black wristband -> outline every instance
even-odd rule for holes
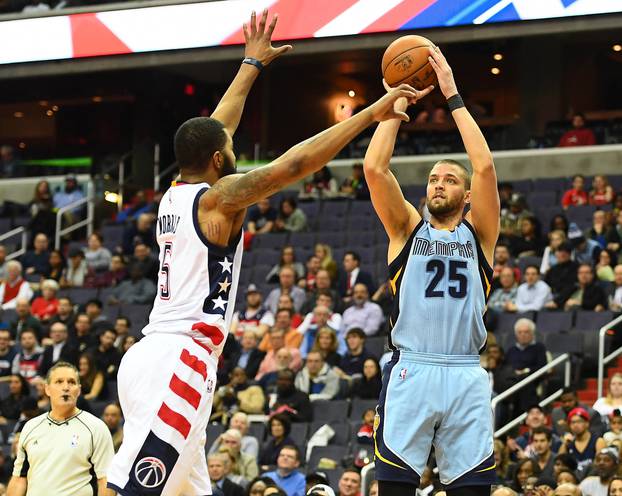
[[[247,57],[243,59],[242,63],[245,63],[251,65],[255,67],[259,70],[261,71],[264,67],[264,65],[258,60],[254,58],[250,57]]]
[[[465,107],[465,105],[459,93],[456,94],[447,99],[448,109],[449,107],[450,112],[452,112],[457,109]]]

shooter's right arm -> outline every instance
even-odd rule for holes
[[[385,228],[390,240],[398,244],[406,241],[410,233],[421,219],[420,215],[414,206],[405,199],[397,180],[389,168],[390,162],[401,121],[394,119],[379,124],[369,144],[364,161],[364,168],[365,178],[370,191],[371,199],[373,206]]]

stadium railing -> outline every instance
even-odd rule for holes
[[[598,397],[603,397],[604,371],[605,366],[615,358],[622,354],[622,347],[618,348],[606,356],[605,355],[605,339],[608,331],[618,324],[622,323],[622,314],[610,322],[600,328],[599,333],[599,343],[598,366],[598,380],[597,385]]]
[[[493,415],[496,414],[497,405],[517,392],[547,374],[556,367],[563,364],[564,366],[564,376],[563,387],[569,387],[571,380],[571,355],[566,352],[550,362],[546,365],[505,391],[493,398],[491,403],[493,411]],[[494,431],[495,438],[500,436],[517,426],[528,416],[526,412]],[[551,403],[562,395],[563,388],[560,388],[539,402],[539,405],[543,407]]]
[[[6,255],[6,260],[8,261],[17,258],[26,253],[27,242],[28,236],[28,232],[25,227],[21,226],[12,230],[0,235],[0,244],[3,244],[4,241],[19,235],[21,235],[21,247],[18,249]]]
[[[87,184],[87,192],[85,197],[78,200],[58,209],[56,214],[55,249],[58,250],[61,248],[61,237],[85,226],[87,229],[87,237],[93,233],[94,215],[94,187],[93,182],[91,179]],[[86,218],[71,225],[65,228],[62,228],[63,215],[64,213],[78,209],[86,204]]]

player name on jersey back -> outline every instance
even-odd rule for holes
[[[193,184],[177,183],[164,194],[159,206],[157,221],[157,237],[160,267],[158,282],[158,291],[148,324],[142,334],[161,333],[175,333],[188,335],[212,353],[218,355],[224,346],[233,315],[242,256],[242,233],[228,246],[213,245],[201,230],[199,223],[199,213],[200,197],[210,188],[207,183]]]

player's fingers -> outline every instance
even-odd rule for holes
[[[278,14],[275,14],[266,32],[266,36],[271,39],[272,35],[278,20]]]
[[[416,92],[415,88],[410,85],[406,84],[402,84],[395,89],[398,91],[408,91],[414,93],[412,94],[416,93]]]
[[[275,49],[277,56],[281,55],[293,49],[292,45],[284,45]]]
[[[394,112],[395,116],[404,122],[408,122],[410,121],[410,117],[404,112]]]
[[[431,55],[430,57],[429,55],[428,60],[430,64],[438,75],[441,70],[440,67],[436,61]]]
[[[429,94],[434,89],[434,85],[431,85],[429,86],[423,90],[419,91],[418,94],[417,99],[422,98]]]
[[[406,98],[409,102],[417,99],[417,93],[414,89],[413,91],[402,90],[396,94],[397,98],[401,98],[402,97]]]
[[[257,32],[256,19],[256,12],[254,11],[253,10],[251,14],[250,25],[250,32],[252,37],[254,37],[255,36]]]
[[[249,36],[248,29],[246,24],[243,24],[243,31],[246,44],[247,43],[249,42]]]
[[[267,21],[268,11],[267,9],[264,9],[259,24],[258,30],[258,34],[261,36],[264,34]]]

